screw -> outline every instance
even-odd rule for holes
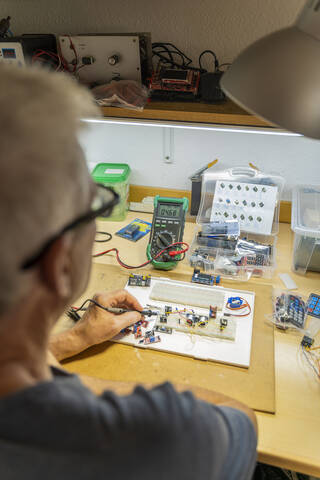
[[[241,213],[240,219],[243,220],[245,219],[245,216],[242,214]]]
[[[253,189],[253,191],[257,192],[258,190],[259,189],[255,186]]]
[[[260,202],[259,205],[261,208],[265,205],[264,204],[263,202]]]
[[[257,221],[260,222],[262,221],[262,219],[259,215],[259,217],[257,217]]]
[[[229,184],[229,188],[230,190],[233,189],[233,185],[231,184]]]
[[[224,216],[227,217],[230,215],[226,212],[224,212]]]
[[[253,217],[251,215],[247,218],[251,221],[253,220]]]
[[[241,186],[239,185],[238,184],[237,189],[240,191],[241,190]]]
[[[242,200],[244,201],[242,202],[245,207],[247,205],[247,201],[246,200]]]
[[[252,207],[255,207],[256,205],[255,201],[254,203],[253,201],[251,204]]]
[[[234,205],[239,205],[239,201],[237,200],[236,199],[234,203],[236,204]]]
[[[247,186],[245,187],[246,191],[249,191],[249,187]]]
[[[266,188],[264,186],[262,189],[262,192],[266,193],[264,192],[266,192]]]
[[[225,188],[225,184],[223,183],[221,183],[221,188]]]

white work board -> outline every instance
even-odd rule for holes
[[[162,342],[147,345],[138,342],[140,340],[135,338],[133,333],[121,333],[112,339],[113,341],[142,348],[146,348],[193,357],[198,359],[207,360],[249,368],[250,364],[251,343],[254,309],[254,300],[255,296],[254,292],[224,288],[219,286],[207,286],[176,281],[164,278],[152,278],[151,283],[149,287],[130,286],[125,287],[127,291],[137,298],[142,306],[152,305],[163,307],[166,305],[171,305],[180,309],[187,306],[180,304],[175,304],[171,302],[154,300],[150,296],[153,288],[157,282],[164,282],[168,284],[168,288],[173,285],[178,285],[182,287],[189,287],[193,284],[194,288],[201,289],[208,292],[208,297],[216,290],[224,294],[224,301],[222,310],[217,313],[221,317],[226,310],[226,305],[228,297],[241,296],[250,306],[250,311],[249,315],[241,317],[232,317],[236,322],[236,329],[235,340],[226,340],[218,338],[212,338],[191,333],[187,333],[175,331],[171,334],[163,333],[159,333]],[[204,315],[208,313],[208,309],[191,306],[195,312]],[[156,320],[150,320],[148,329],[152,329],[152,323]]]

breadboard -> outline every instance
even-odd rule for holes
[[[133,333],[120,334],[114,337],[114,341],[141,348],[153,349],[200,359],[224,363],[248,368],[250,364],[251,344],[255,292],[251,292],[198,285],[161,278],[151,278],[151,285],[147,287],[131,287],[127,285],[126,289],[137,298],[141,305],[145,306],[150,304],[163,310],[166,305],[171,306],[179,311],[186,306],[194,310],[196,314],[203,315],[208,314],[208,309],[210,305],[216,306],[215,299],[220,307],[217,314],[218,322],[223,315],[227,298],[231,296],[240,296],[248,302],[251,308],[249,316],[238,318],[232,317],[234,324],[230,331],[226,330],[223,337],[223,332],[218,332],[217,323],[212,326],[210,333],[198,335],[194,330],[182,331],[173,330],[172,334],[160,333],[161,342],[146,345],[135,338]],[[187,303],[186,295],[189,299],[189,304],[169,301],[168,298],[177,298]],[[157,318],[149,323],[149,331],[156,325]],[[155,299],[154,292],[158,293],[163,300]],[[202,307],[196,306],[195,303],[200,303]]]
[[[194,327],[190,327],[181,322],[181,316],[175,313],[168,316],[165,326],[171,328],[176,331],[191,334],[214,338],[234,341],[236,336],[236,322],[231,318],[228,319],[228,325],[223,329],[220,328],[220,319],[210,319],[206,326],[202,327],[195,325]],[[162,323],[156,320],[155,327],[163,327]]]
[[[184,284],[185,285],[168,283],[168,281],[161,282],[157,281],[153,286],[150,296],[150,299],[164,301],[170,303],[186,305],[197,307],[208,308],[212,305],[217,306],[218,310],[222,310],[225,300],[225,292],[212,288],[208,291],[199,286]]]

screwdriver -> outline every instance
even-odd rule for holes
[[[110,313],[119,314],[121,314],[131,312],[137,312],[144,316],[150,317],[154,315],[158,315],[159,312],[153,311],[149,309],[144,309],[140,311],[138,310],[133,310],[120,308],[112,307],[104,307],[99,305],[99,306]]]

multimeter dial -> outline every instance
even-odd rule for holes
[[[172,234],[166,231],[164,231],[158,233],[156,239],[156,244],[158,248],[163,249],[169,245],[173,243],[173,238]]]

